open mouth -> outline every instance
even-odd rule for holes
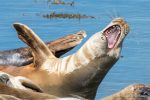
[[[118,40],[120,36],[121,32],[121,27],[118,25],[114,25],[112,26],[111,26],[105,30],[103,34],[104,34],[107,39],[108,43],[108,48],[111,49],[114,47]]]

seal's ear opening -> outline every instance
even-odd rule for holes
[[[27,26],[23,24],[19,23],[17,23],[13,24],[13,25],[16,30],[18,34],[18,37],[24,42],[31,48],[34,59],[34,66],[37,67],[41,67],[44,62],[49,58],[56,59],[56,58],[46,45],[31,29]]]

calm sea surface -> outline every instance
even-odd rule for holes
[[[110,95],[131,84],[137,83],[141,83],[150,84],[150,0],[74,0],[75,4],[73,7],[69,6],[61,5],[52,5],[46,2],[48,0],[0,0],[0,50],[14,49],[20,47],[25,46],[25,44],[20,41],[17,37],[16,32],[12,26],[13,22],[20,22],[29,25],[44,41],[48,41],[53,40],[71,33],[74,33],[80,30],[86,30],[88,37],[78,46],[73,50],[65,55],[71,54],[78,50],[83,43],[93,34],[98,31],[104,28],[112,19],[111,17],[121,16],[121,17],[125,18],[130,25],[131,30],[124,42],[123,49],[121,55],[123,56],[113,67],[109,72],[99,87],[97,94],[96,100],[106,96]],[[76,19],[46,19],[42,17],[42,14],[46,14],[54,11],[60,13],[77,13],[89,15],[97,17],[94,19],[80,19],[82,20]],[[68,2],[72,0],[66,0]]]

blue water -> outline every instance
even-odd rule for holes
[[[51,5],[46,2],[48,0],[0,0],[0,50],[4,50],[16,48],[21,47],[26,45],[20,41],[17,37],[16,33],[12,25],[15,22],[20,22],[29,25],[44,41],[48,41],[53,40],[66,35],[72,33],[76,32],[80,30],[86,30],[88,36],[82,43],[69,53],[66,55],[73,53],[80,48],[80,47],[91,35],[100,30],[104,28],[112,19],[111,17],[121,16],[121,17],[125,18],[130,25],[131,30],[124,42],[123,49],[121,55],[123,56],[113,67],[109,72],[101,84],[97,93],[96,100],[114,93],[127,86],[134,83],[142,83],[149,84],[150,82],[149,76],[150,76],[150,0],[88,0],[74,0],[75,4],[73,7],[69,6],[61,6]],[[74,19],[46,19],[41,16],[43,14],[49,13],[54,11],[56,12],[69,13],[78,13],[90,15],[96,17],[96,19],[80,19],[82,20]],[[67,0],[65,1],[71,1]]]

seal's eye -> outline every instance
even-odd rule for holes
[[[102,35],[101,39],[104,40],[104,37]]]

